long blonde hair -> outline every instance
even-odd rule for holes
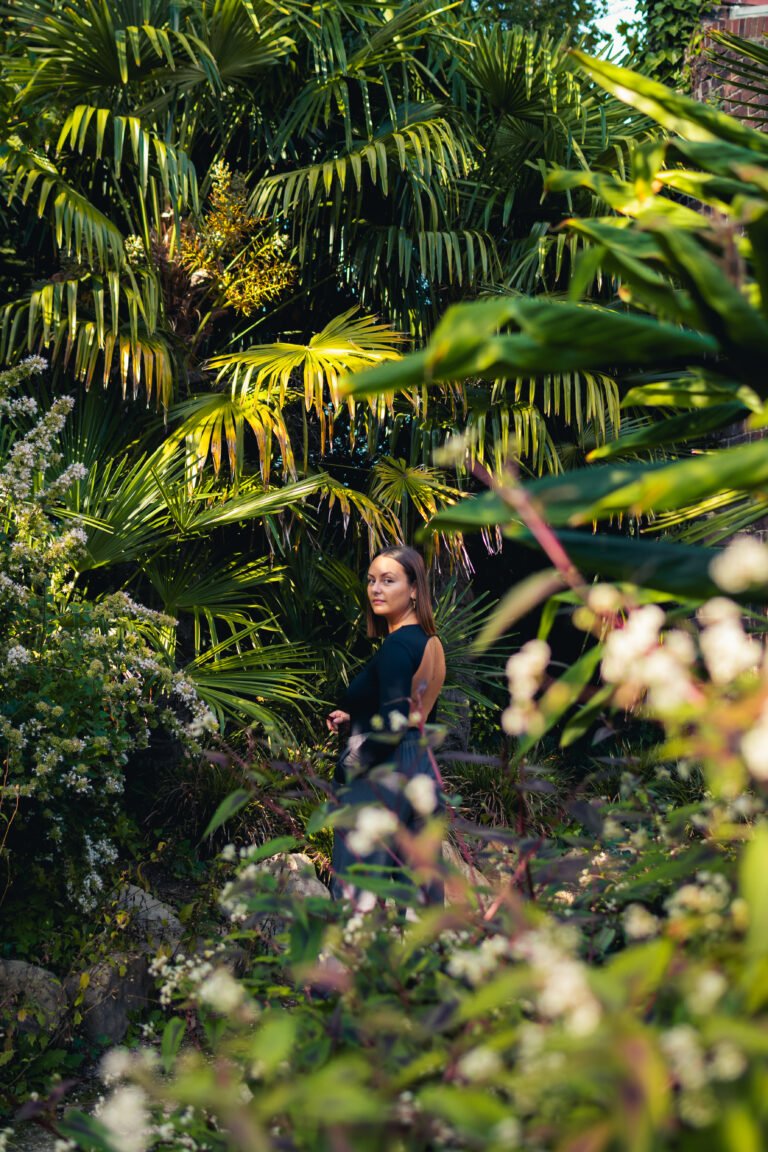
[[[426,568],[422,556],[414,549],[404,545],[397,545],[382,549],[373,559],[386,556],[391,557],[403,568],[411,586],[415,588],[415,610],[418,621],[428,637],[437,635],[428,585]],[[366,612],[368,636],[372,638],[387,635],[388,628],[386,620],[375,615],[368,601]]]

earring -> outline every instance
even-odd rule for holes
[[[411,609],[415,611],[416,605],[416,598],[411,596],[410,601]]]

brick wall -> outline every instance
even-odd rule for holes
[[[727,32],[748,39],[765,43],[768,32],[768,4],[763,0],[743,0],[738,4],[721,6],[710,9],[702,27],[703,36],[689,60],[692,79],[692,92],[696,98],[710,102],[729,114],[744,119],[755,115],[755,109],[746,106],[745,101],[755,99],[755,95],[728,81],[723,68],[706,59],[706,50],[709,46],[725,50],[712,42],[710,33],[715,30]],[[768,111],[768,103],[762,97],[759,104]]]

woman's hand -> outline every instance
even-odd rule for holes
[[[326,723],[328,730],[337,733],[341,727],[349,723],[351,715],[339,709],[337,709],[328,714],[326,719]]]

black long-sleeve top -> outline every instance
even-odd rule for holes
[[[395,712],[407,718],[411,711],[411,695],[413,678],[421,663],[429,637],[419,624],[402,626],[386,636],[380,648],[351,682],[338,706],[350,714],[351,735],[369,734],[365,742],[365,759],[371,764],[381,763],[392,755],[392,743],[375,740],[374,717],[381,717],[381,725],[377,721],[376,728],[393,731],[392,717]],[[433,720],[436,707],[428,718]]]

